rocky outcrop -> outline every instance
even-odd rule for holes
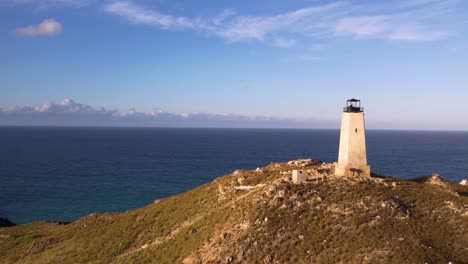
[[[0,227],[9,227],[17,225],[8,219],[8,218],[0,217]]]
[[[426,183],[428,183],[437,186],[442,189],[448,192],[458,196],[458,193],[454,191],[450,185],[449,181],[446,180],[442,178],[439,174],[435,173],[434,174],[426,179]]]
[[[442,178],[439,174],[435,173],[430,177],[428,178],[427,182],[431,184],[437,185],[445,187],[447,187],[448,184]]]

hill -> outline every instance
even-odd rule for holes
[[[273,164],[254,170],[239,170],[185,193],[157,201],[145,207],[121,213],[94,213],[71,223],[37,222],[16,226],[0,228],[0,263],[7,263],[355,263],[468,263],[468,187],[447,181],[436,175],[410,180],[405,180],[375,175],[370,178],[355,178],[333,177],[333,164],[324,164],[318,161],[308,159]],[[291,169],[300,169],[327,176],[325,181],[296,184],[291,182]]]

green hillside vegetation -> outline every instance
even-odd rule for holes
[[[285,163],[273,163],[263,168],[237,171],[182,194],[156,201],[146,207],[121,213],[94,213],[71,223],[37,222],[16,226],[0,228],[0,263],[221,263],[442,263],[468,263],[468,187],[444,180],[437,175],[411,180],[405,180],[375,175],[371,178],[355,178],[333,177],[333,165],[311,160],[298,160]],[[307,170],[312,174],[328,175],[326,182],[291,183],[291,169]]]

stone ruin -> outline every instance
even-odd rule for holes
[[[317,174],[319,175],[309,175],[309,173],[307,171],[303,170],[293,170],[292,173],[292,182],[295,183],[301,183],[309,181],[316,181],[325,180],[325,176],[323,175]]]
[[[293,183],[298,183],[305,182],[307,179],[307,175],[309,174],[305,171],[301,170],[293,170],[292,173],[292,179]]]

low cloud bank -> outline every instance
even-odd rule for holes
[[[248,128],[324,128],[337,127],[337,121],[301,120],[294,119],[263,116],[251,116],[232,114],[200,113],[172,113],[159,110],[155,110],[151,112],[138,112],[134,110],[130,110],[125,112],[103,108],[97,108],[84,104],[78,103],[70,99],[66,99],[59,103],[49,102],[41,106],[34,107],[30,106],[15,107],[7,109],[0,109],[0,125],[5,126],[118,126],[137,126],[160,127],[207,127]]]

